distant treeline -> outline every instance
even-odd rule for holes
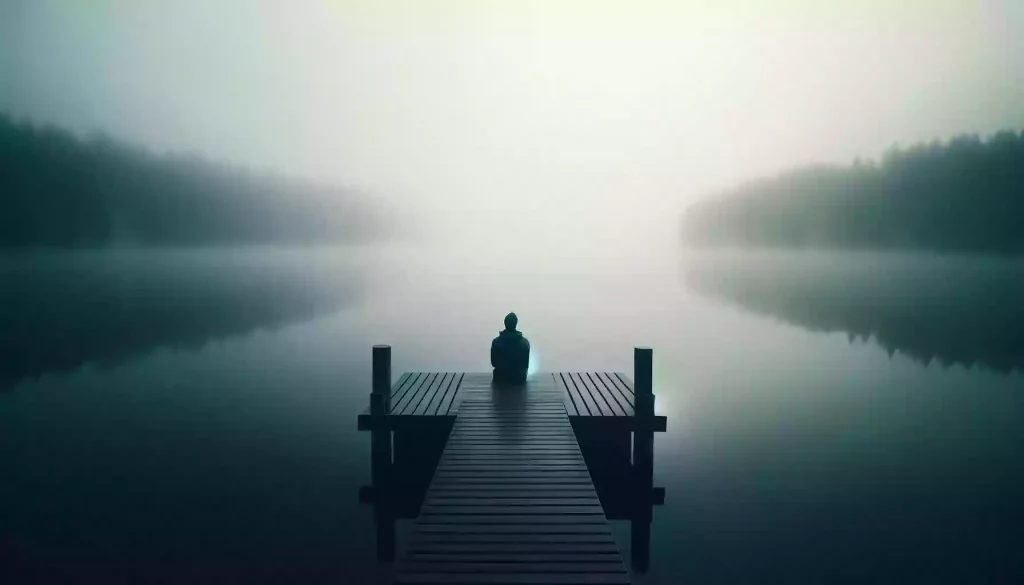
[[[814,166],[749,183],[715,198],[698,203],[687,210],[683,224],[684,238],[691,244],[743,246],[916,249],[986,253],[1024,253],[1024,231],[1019,224],[1024,216],[1024,132],[1000,131],[984,141],[975,135],[959,136],[945,143],[934,142],[901,149],[895,146],[885,153],[880,162],[859,160],[849,167]]]
[[[213,163],[195,156],[157,155],[100,135],[83,140],[64,130],[20,122],[0,113],[0,248],[40,246],[53,247],[92,247],[109,245],[176,246],[258,243],[346,242],[379,238],[390,228],[384,209],[343,190]]]

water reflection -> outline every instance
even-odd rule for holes
[[[683,268],[687,285],[698,293],[726,301],[755,313],[776,317],[812,331],[845,331],[851,342],[871,339],[891,354],[898,352],[927,365],[935,360],[944,365],[982,366],[1003,373],[1024,369],[1024,263],[1010,260],[857,254],[755,254],[724,253],[689,257]]]
[[[354,299],[361,289],[361,273],[336,255],[304,251],[238,250],[232,251],[169,251],[30,254],[0,257],[0,354],[0,391],[10,389],[24,378],[73,370],[90,361],[109,366],[149,353],[158,347],[197,348],[212,340],[247,333],[262,327],[276,327],[337,310]]]

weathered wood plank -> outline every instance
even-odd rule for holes
[[[532,419],[495,421],[491,421],[486,419],[481,419],[465,422],[460,430],[464,433],[472,433],[474,430],[481,431],[485,429],[492,433],[500,428],[535,428],[539,430],[562,430],[554,420],[543,420],[538,417]],[[562,417],[566,417],[563,411]]]
[[[597,497],[596,491],[591,488],[583,488],[572,486],[551,486],[546,489],[547,494],[542,496],[517,490],[513,490],[499,486],[493,487],[480,486],[468,488],[438,488],[431,490],[429,498],[433,497],[442,498],[456,497],[461,498],[502,498],[563,497],[568,498],[577,497],[584,498]]]
[[[569,394],[561,378],[560,374],[556,373],[552,373],[551,375],[556,387],[565,394],[565,398],[563,398],[563,403],[567,414],[571,417],[578,416],[581,414],[575,402]]]
[[[407,384],[411,382],[415,375],[415,374],[408,372],[404,372],[392,386],[390,390],[390,398],[392,406],[399,397],[401,393],[407,388]]]
[[[431,562],[417,561],[404,564],[402,568],[404,573],[538,573],[542,574],[553,573],[585,573],[589,574],[606,573],[625,573],[620,558],[617,565],[613,562],[546,563],[542,565],[526,563],[476,563],[454,562]]]
[[[589,471],[583,460],[569,461],[542,461],[538,463],[510,461],[503,462],[499,460],[455,462],[448,460],[441,462],[445,471],[475,471],[479,472],[492,471],[518,471],[535,469],[542,472],[547,471]]]
[[[542,524],[532,525],[489,525],[421,524],[417,523],[416,532],[420,534],[435,533],[488,534],[514,534],[525,535],[541,533],[566,535],[577,534],[602,534],[610,536],[610,531],[607,524],[583,524],[549,525]]]
[[[601,416],[601,413],[589,392],[581,382],[577,373],[569,373],[567,376],[567,381],[574,388],[586,407],[586,409],[590,416]]]
[[[485,438],[494,437],[495,430],[499,432],[499,437],[512,433],[528,433],[527,438],[534,438],[548,436],[575,437],[572,431],[558,428],[553,426],[533,423],[518,423],[507,425],[493,425],[489,428],[479,425],[467,425],[460,430],[459,438],[469,438],[480,437]]]
[[[392,413],[405,394],[420,382],[420,378],[423,374],[416,372],[406,372],[399,377],[399,382],[391,391],[391,411]]]
[[[512,498],[454,498],[434,497],[426,500],[423,505],[423,509],[434,507],[438,508],[457,507],[482,507],[495,506],[513,508],[543,507],[548,506],[600,506],[600,500],[595,497],[575,498],[532,498],[528,497]]]
[[[616,372],[614,373],[609,373],[609,378],[616,382],[619,386],[623,388],[627,396],[635,396],[635,391],[633,381],[623,373]]]
[[[462,525],[476,525],[480,524],[494,527],[523,524],[528,525],[562,525],[569,526],[596,525],[607,526],[607,520],[603,513],[595,515],[591,513],[585,514],[571,514],[549,515],[544,513],[528,515],[471,515],[467,516],[457,515],[430,515],[421,513],[417,520],[417,524],[421,526],[441,524]]]
[[[491,449],[482,447],[478,449],[466,449],[453,451],[449,454],[444,455],[444,460],[450,462],[454,456],[463,455],[465,460],[480,461],[497,458],[512,462],[535,460],[545,456],[551,457],[547,461],[579,461],[575,453],[553,449],[549,450],[542,449],[534,450],[526,450],[510,449],[504,452],[500,449]]]
[[[579,449],[557,445],[473,445],[471,442],[466,444],[452,446],[451,452],[456,453],[465,452],[499,454],[513,453],[534,454],[563,455],[573,455],[579,453]]]
[[[571,374],[567,373],[559,373],[558,378],[561,385],[573,406],[573,409],[577,411],[580,416],[592,416],[588,407],[578,389],[571,379]]]
[[[511,458],[503,463],[509,464],[503,467],[501,459],[482,460],[478,459],[455,463],[443,460],[439,463],[447,469],[479,469],[483,468],[502,469],[566,469],[574,471],[587,470],[587,464],[582,460],[576,459],[570,460],[532,461],[525,459],[518,460]]]
[[[429,384],[424,391],[419,393],[409,404],[405,412],[411,415],[416,415],[423,403],[428,401],[437,393],[440,386],[447,374],[438,372],[432,374],[432,378]]]
[[[506,481],[510,487],[522,488],[533,485],[540,486],[547,484],[553,485],[562,484],[589,485],[591,478],[589,474],[571,472],[563,475],[543,474],[532,476],[526,476],[515,474],[494,475],[490,473],[483,475],[475,476],[467,474],[443,475],[439,472],[434,476],[439,487],[467,483],[491,483]]]
[[[521,476],[526,472],[546,477],[575,477],[583,473],[589,474],[588,468],[584,465],[577,465],[573,467],[516,465],[509,462],[508,465],[476,465],[462,466],[446,465],[437,470],[438,477],[442,477],[442,474],[449,474],[461,476],[471,474],[499,476],[497,475]]]
[[[410,550],[420,546],[433,546],[476,545],[487,546],[498,545],[507,546],[516,544],[525,546],[550,545],[590,545],[613,546],[618,551],[618,546],[608,532],[598,533],[593,532],[568,534],[564,533],[536,532],[524,533],[520,531],[516,533],[478,532],[467,534],[444,532],[413,533],[414,538],[409,546]]]
[[[458,551],[428,552],[418,551],[411,553],[408,557],[412,562],[435,563],[526,563],[534,564],[555,563],[585,563],[589,562],[604,563],[620,563],[619,550],[607,550],[601,551],[586,550],[582,551],[570,551],[560,550],[523,552],[519,551]]]
[[[422,506],[420,512],[421,516],[440,515],[448,515],[457,516],[462,515],[503,516],[520,515],[524,516],[535,515],[599,515],[604,521],[604,512],[598,501],[583,505],[536,505],[522,505],[518,506],[500,505],[454,505],[446,503],[434,503]]]
[[[460,438],[456,440],[453,446],[461,449],[506,448],[520,448],[533,447],[539,450],[548,450],[548,452],[568,449],[574,444],[569,441],[558,438],[553,438],[550,440],[543,440],[533,439],[517,442],[513,436],[508,438],[490,439],[476,441],[467,439]]]
[[[490,462],[475,462],[462,464],[448,463],[437,473],[455,473],[459,474],[474,473],[490,474],[496,472],[516,473],[534,470],[548,478],[559,472],[589,472],[586,466],[582,461],[568,462],[561,462],[551,465],[535,465],[520,462],[506,461],[504,465],[499,460]]]
[[[492,575],[448,573],[430,573],[432,574],[400,575],[396,578],[395,585],[466,585],[470,584],[485,585],[628,585],[630,581],[628,575],[624,573],[620,574],[611,573],[603,574],[541,574],[531,575],[511,574],[507,575],[497,574]]]
[[[592,482],[589,474],[578,473],[569,475],[551,475],[521,476],[514,474],[477,476],[455,475],[434,476],[439,486],[445,486],[461,484],[486,483],[498,483],[504,481],[510,486],[514,486],[518,488],[524,488],[532,485],[541,487],[545,484],[582,485],[587,485]]]
[[[575,456],[578,452],[566,449],[549,447],[525,448],[508,447],[489,445],[484,446],[468,446],[456,449],[452,449],[446,457],[462,454],[467,457],[478,456],[514,456],[531,457],[548,455],[554,458],[558,458],[570,456]]]
[[[421,373],[403,395],[397,401],[393,401],[392,406],[392,414],[400,415],[405,413],[409,405],[417,396],[423,392],[424,388],[432,379],[432,374],[428,373]]]
[[[593,374],[594,385],[611,401],[615,403],[621,411],[623,416],[632,416],[634,413],[632,402],[626,396],[608,377],[608,373],[598,372]]]
[[[445,391],[451,384],[457,374],[453,373],[444,373],[436,387],[426,396],[416,408],[413,413],[415,415],[424,415],[433,414]]]
[[[619,550],[616,544],[612,542],[578,543],[552,542],[535,542],[527,543],[502,541],[492,542],[478,542],[447,541],[412,544],[409,549],[411,554],[433,554],[442,555],[465,554],[480,554],[484,555],[499,554],[547,554],[554,555],[563,554],[586,553],[596,554],[609,553],[618,554]]]
[[[499,440],[503,442],[517,441],[522,442],[528,441],[539,442],[551,441],[555,442],[564,441],[572,441],[576,437],[570,432],[568,433],[562,430],[548,429],[532,429],[520,427],[497,427],[490,432],[476,431],[463,432],[457,435],[452,435],[450,439],[456,442],[491,441]]]
[[[491,409],[476,409],[467,405],[466,407],[465,402],[460,407],[460,414],[464,416],[464,420],[483,419],[517,420],[518,419],[531,418],[543,415],[553,418],[565,415],[564,405],[561,401],[543,407],[525,408],[522,409],[514,415],[506,417],[500,416]]]
[[[460,430],[458,437],[503,437],[514,433],[525,434],[525,438],[531,438],[549,435],[574,437],[571,430],[567,430],[552,426],[539,423],[514,423],[506,425],[498,423],[487,429],[482,425],[468,425]]]
[[[533,449],[521,449],[500,447],[496,448],[484,447],[474,448],[454,449],[449,453],[443,455],[441,461],[445,462],[487,460],[533,460],[537,461],[574,460],[582,460],[581,456],[574,450],[549,448]]]
[[[594,405],[596,405],[597,411],[601,416],[614,416],[614,412],[611,408],[607,401],[593,384],[587,373],[575,373],[574,376],[582,392],[586,392],[586,394]]]
[[[587,373],[586,375],[589,386],[593,388],[594,392],[599,395],[608,405],[612,412],[613,416],[628,416],[625,401],[616,393],[610,392],[605,382],[601,378],[599,373]]]
[[[466,374],[462,373],[458,377],[451,388],[446,393],[438,405],[437,414],[442,414],[447,415],[451,414],[452,405],[456,402],[458,394],[461,391]]]

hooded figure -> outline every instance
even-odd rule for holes
[[[514,313],[509,313],[504,320],[505,329],[493,341],[491,347],[491,363],[494,369],[493,376],[494,383],[517,384],[525,383],[529,362],[530,346],[528,340],[516,328],[518,320]]]

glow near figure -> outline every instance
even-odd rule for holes
[[[537,355],[537,353],[532,347],[529,356],[528,368],[527,373],[527,379],[530,380],[534,379],[539,369],[539,361]]]

